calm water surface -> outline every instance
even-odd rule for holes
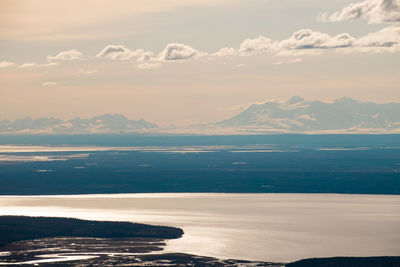
[[[183,238],[169,241],[166,251],[191,253],[199,255],[242,259],[287,262],[308,257],[400,255],[400,196],[366,195],[304,194],[169,194],[121,194],[99,195],[49,196],[0,196],[0,215],[29,215],[73,217],[87,219],[110,220],[120,220],[181,227],[185,232]]]

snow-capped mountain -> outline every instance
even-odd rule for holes
[[[130,120],[124,116],[119,114],[105,114],[100,116],[96,116],[88,119],[83,119],[78,117],[70,120],[63,120],[55,118],[43,118],[33,119],[28,117],[23,119],[18,119],[14,121],[4,120],[0,122],[0,133],[77,133],[108,133],[127,132],[131,132],[155,128],[159,127],[156,124],[148,122],[142,119],[138,120]]]
[[[121,114],[106,114],[85,119],[79,117],[69,120],[63,120],[56,118],[42,118],[34,119],[30,118],[18,119],[13,121],[5,120],[0,121],[0,134],[45,134],[49,133],[60,134],[101,133],[115,133],[144,132],[162,134],[249,134],[276,133],[400,133],[400,103],[390,103],[382,104],[370,102],[361,102],[345,96],[332,102],[308,101],[295,95],[286,102],[270,101],[260,104],[254,104],[232,118],[215,123],[192,125],[184,128],[168,126],[159,127],[158,125],[142,120],[131,120]]]
[[[258,128],[276,130],[280,130],[284,132],[304,132],[327,131],[338,130],[355,131],[372,129],[390,132],[400,129],[400,103],[391,103],[381,104],[369,102],[360,102],[353,99],[345,97],[338,99],[333,102],[307,101],[300,97],[294,96],[286,102],[268,101],[262,104],[253,104],[245,110],[232,118],[218,122],[214,125],[224,128],[229,127],[252,128]]]

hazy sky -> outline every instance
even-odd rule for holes
[[[279,0],[234,0],[230,1],[192,0],[154,0],[140,1],[118,0],[111,1],[97,0],[84,1],[70,0],[0,0],[0,119],[13,119],[25,117],[55,116],[60,118],[87,117],[104,113],[121,113],[133,119],[141,118],[161,124],[217,121],[232,116],[251,103],[274,99],[285,100],[294,95],[310,99],[330,100],[344,96],[354,97],[360,100],[383,102],[400,101],[400,0],[367,0],[363,1]]]

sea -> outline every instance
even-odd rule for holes
[[[96,220],[125,221],[181,227],[185,233],[182,238],[167,241],[164,252],[182,252],[196,255],[238,259],[277,262],[289,262],[305,258],[318,257],[349,256],[400,256],[400,196],[340,194],[230,194],[208,193],[169,193],[153,194],[110,194],[88,195],[26,196],[0,196],[0,211],[2,215],[19,215],[69,217]]]
[[[354,256],[400,256],[400,135],[288,135],[230,136],[151,136],[122,134],[118,135],[28,135],[0,136],[0,215],[20,215],[70,217],[86,219],[127,221],[181,227],[185,233],[182,238],[167,241],[164,252],[181,252],[212,257],[277,262],[286,262],[313,257]]]

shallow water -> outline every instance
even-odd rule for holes
[[[0,196],[0,214],[5,215],[23,215],[73,217],[87,219],[110,220],[122,220],[162,225],[179,226],[186,232],[183,238],[169,241],[166,251],[175,252],[183,252],[207,256],[281,262],[287,262],[308,257],[400,255],[400,196],[368,195],[302,194],[169,194],[121,194],[99,195],[49,196]]]

